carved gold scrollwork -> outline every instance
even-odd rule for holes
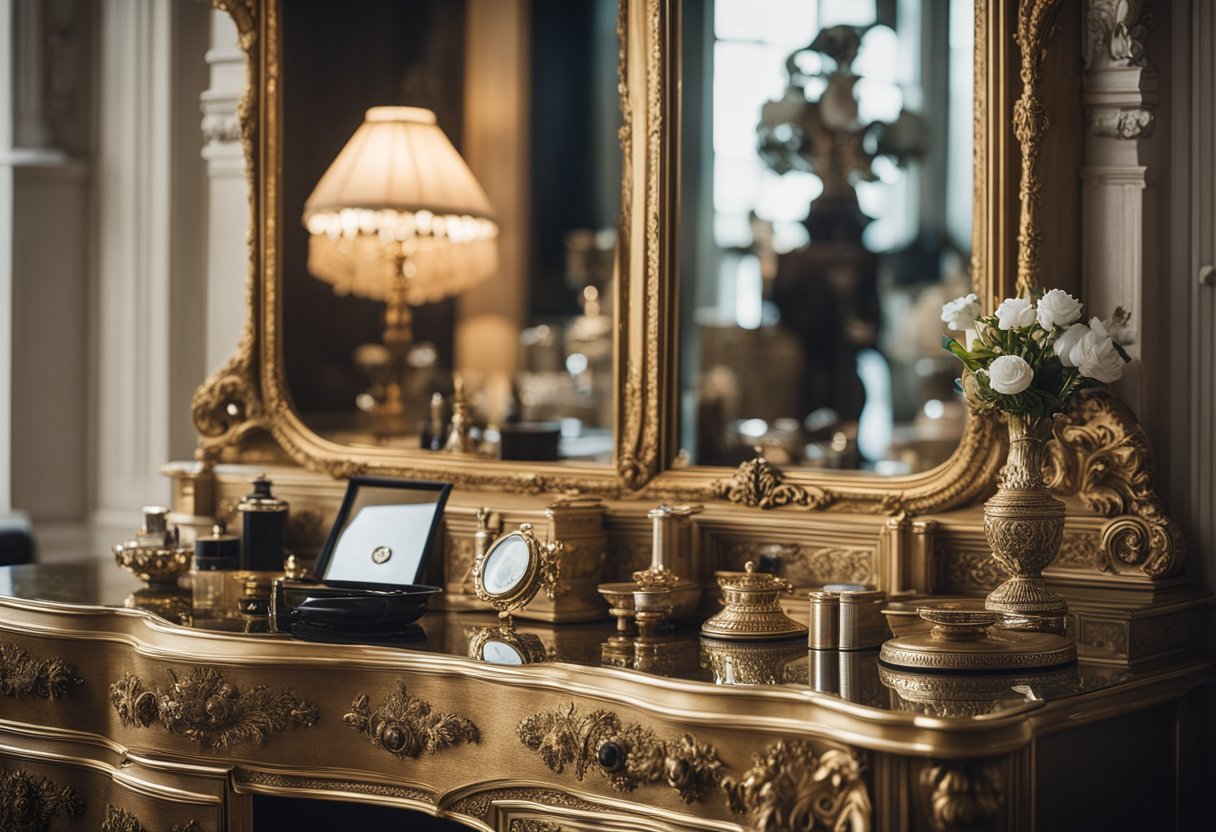
[[[810,743],[795,740],[779,742],[753,757],[753,765],[739,782],[727,776],[722,783],[730,809],[737,814],[749,815],[749,828],[761,832],[777,832],[787,830],[848,830],[864,832],[870,829],[872,809],[860,761],[852,751],[841,749],[830,749],[817,756]]]
[[[1049,443],[1045,477],[1048,487],[1059,495],[1078,497],[1090,510],[1113,519],[1102,531],[1101,552],[1097,565],[1103,572],[1118,572],[1128,567],[1155,578],[1178,574],[1186,565],[1186,545],[1179,526],[1167,516],[1153,485],[1155,477],[1152,444],[1128,407],[1107,390],[1095,389],[1078,396],[1068,414],[1057,418],[1053,429],[1054,441]]]
[[[318,718],[316,707],[288,690],[275,691],[261,685],[242,692],[212,668],[195,668],[183,677],[169,669],[172,685],[164,691],[148,689],[143,680],[130,673],[111,686],[111,701],[123,725],[143,728],[157,721],[166,731],[184,736],[204,749],[225,748],[246,742],[264,743],[272,736],[293,727],[311,726]]]
[[[71,664],[57,657],[43,659],[35,658],[22,648],[13,643],[0,643],[0,695],[18,699],[31,698],[43,698],[55,700],[67,695],[84,682],[76,674],[76,668]]]
[[[757,448],[757,456],[741,464],[729,479],[716,481],[713,486],[714,496],[745,506],[769,509],[789,505],[802,506],[813,509],[827,508],[834,500],[832,493],[824,489],[797,485],[783,482],[784,476],[779,468],[766,460]]]
[[[204,459],[215,459],[225,447],[236,445],[252,431],[269,428],[257,381],[256,345],[254,319],[258,294],[257,281],[258,269],[256,240],[258,211],[256,167],[256,134],[258,122],[258,81],[260,72],[256,0],[212,0],[213,6],[231,15],[238,32],[238,40],[247,64],[248,81],[237,107],[247,174],[251,222],[249,226],[249,271],[246,282],[246,306],[248,314],[238,346],[230,358],[194,392],[191,405],[192,415],[199,437],[198,455]]]
[[[101,828],[101,832],[147,832],[147,829],[134,814],[127,810],[118,808],[112,804],[108,804]],[[184,824],[175,824],[169,827],[168,832],[201,832],[201,828],[197,821],[192,820]]]
[[[1054,32],[1054,20],[1063,0],[1019,0],[1016,41],[1021,53],[1020,77],[1023,85],[1022,94],[1014,104],[1012,121],[1015,135],[1021,149],[1020,213],[1018,239],[1017,292],[1022,294],[1039,285],[1039,249],[1042,236],[1038,212],[1041,189],[1037,168],[1041,145],[1049,124],[1049,119],[1040,88],[1047,43]]]
[[[987,761],[941,763],[927,767],[922,774],[922,784],[931,790],[930,801],[932,821],[937,832],[960,832],[964,830],[983,830],[991,827],[1003,803],[1002,783],[999,770],[995,763]]]
[[[577,780],[582,780],[589,768],[599,769],[616,791],[632,791],[640,785],[664,783],[677,791],[686,804],[701,800],[722,781],[722,764],[713,746],[700,743],[687,734],[675,741],[660,740],[651,730],[633,723],[624,723],[613,713],[602,710],[580,715],[572,702],[566,707],[538,713],[521,721],[516,731],[524,745],[531,750],[539,752],[546,766],[559,775],[572,766]]]
[[[83,810],[83,804],[71,787],[60,787],[48,779],[35,776],[21,768],[9,771],[0,770],[0,830],[7,832],[49,832],[56,817],[61,814],[70,819],[78,818]]]
[[[344,719],[347,725],[363,734],[376,746],[400,758],[417,758],[423,751],[430,754],[460,743],[479,743],[480,737],[479,730],[472,721],[454,714],[434,711],[429,703],[408,693],[404,682],[398,681],[394,692],[388,695],[377,708],[371,709],[367,695],[358,695]]]
[[[557,824],[547,822],[534,819],[521,819],[517,818],[511,820],[509,827],[510,832],[563,832],[563,827]]]

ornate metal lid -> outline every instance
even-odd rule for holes
[[[1072,639],[1051,633],[1011,631],[992,627],[1000,616],[992,611],[952,610],[939,607],[920,609],[920,616],[934,625],[930,632],[905,635],[888,640],[881,648],[879,660],[890,665],[928,670],[961,670],[984,671],[1020,670],[1065,665],[1076,661],[1076,646]]]
[[[774,640],[806,635],[808,627],[786,616],[778,600],[779,593],[792,590],[792,585],[787,581],[767,573],[757,572],[753,563],[748,561],[743,574],[721,579],[720,583],[726,599],[726,608],[702,625],[702,635],[720,639],[755,640]]]

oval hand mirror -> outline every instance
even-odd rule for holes
[[[474,565],[473,576],[475,590],[479,598],[504,614],[527,604],[544,584],[549,571],[546,549],[532,532],[532,524],[523,524],[518,531],[507,534],[498,539],[483,555],[479,555]]]

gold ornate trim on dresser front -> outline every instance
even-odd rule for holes
[[[110,814],[114,828],[167,829],[197,821],[202,829],[246,829],[253,793],[373,802],[443,815],[489,830],[543,822],[563,828],[674,829],[785,829],[811,820],[831,828],[949,829],[944,820],[968,801],[994,816],[996,828],[1019,829],[1032,803],[1032,750],[1035,739],[1171,704],[1212,674],[1207,660],[1179,661],[1165,671],[1047,703],[1034,701],[983,720],[939,718],[871,708],[801,687],[726,686],[680,681],[622,669],[556,663],[500,667],[446,654],[188,630],[139,611],[48,604],[0,599],[0,639],[34,655],[55,656],[76,667],[81,681],[69,700],[8,699],[0,719],[0,768],[48,780],[47,787],[12,781],[67,811],[65,787],[73,789],[94,829]],[[432,639],[462,636],[441,622],[428,623]]]

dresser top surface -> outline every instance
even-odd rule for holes
[[[1160,675],[1163,668],[1132,669],[1081,662],[1075,666],[1045,672],[975,675],[909,673],[881,665],[876,650],[850,651],[808,650],[805,638],[781,642],[731,644],[701,639],[695,624],[653,638],[619,638],[611,622],[557,625],[518,621],[504,628],[491,612],[427,612],[421,619],[417,639],[392,646],[305,644],[285,634],[269,632],[266,617],[204,618],[193,613],[188,589],[169,594],[148,590],[141,582],[104,561],[78,563],[0,567],[0,607],[142,619],[152,631],[173,636],[204,636],[208,650],[274,655],[277,650],[288,662],[339,655],[371,663],[454,661],[465,675],[482,671],[491,679],[496,673],[535,674],[537,684],[552,678],[576,679],[608,688],[622,682],[631,689],[677,688],[686,692],[738,693],[741,699],[810,700],[860,716],[945,720],[954,724],[1017,717],[1059,700],[1135,685]]]

